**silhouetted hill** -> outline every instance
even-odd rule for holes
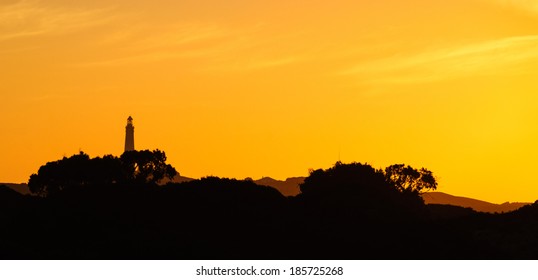
[[[14,190],[5,184],[0,184],[0,201],[5,202],[9,202],[15,200],[21,199],[22,196],[23,195],[18,192]]]
[[[29,189],[27,184],[23,183],[19,184],[11,183],[0,183],[0,185],[4,185],[17,192],[21,194],[30,194]]]
[[[513,211],[531,203],[511,203],[507,202],[502,204],[496,204],[474,199],[469,198],[450,195],[442,192],[429,192],[422,195],[422,196],[426,204],[441,204],[458,206],[466,208],[471,208],[476,211],[482,212],[493,213],[500,213]]]
[[[159,184],[164,185],[168,183],[178,183],[189,182],[195,180],[195,179],[187,177],[182,176],[178,174],[179,175],[174,176],[174,178],[170,180],[171,179],[165,178],[160,181],[159,180]]]
[[[465,208],[460,206],[456,206],[447,204],[428,204],[427,206],[430,212],[431,218],[435,220],[444,219],[453,219],[470,216],[478,213],[471,208]]]
[[[294,177],[288,178],[284,181],[274,179],[270,177],[264,177],[257,180],[253,180],[249,178],[244,179],[248,181],[252,181],[256,184],[262,186],[267,186],[272,187],[276,189],[285,196],[294,196],[300,193],[299,185],[304,182],[305,177]],[[182,183],[197,180],[192,178],[176,175],[172,180],[168,179],[163,179],[158,183],[163,185],[169,183]]]
[[[476,239],[494,245],[499,252],[503,252],[503,259],[538,259],[538,201],[532,204],[526,205],[514,211],[500,214],[489,214],[478,219],[471,219],[469,223],[463,225],[459,228],[474,228]]]
[[[26,206],[16,203],[7,211],[0,211],[0,224],[4,221],[5,228],[11,228],[10,232],[0,232],[0,258],[67,259],[176,259],[190,258],[199,259],[277,258],[284,249],[293,247],[286,240],[287,199],[274,188],[258,185],[247,181],[209,177],[182,183],[173,183],[163,186],[149,185],[98,185],[67,189],[47,198],[23,196],[5,187],[0,189],[0,200],[4,189],[8,192],[9,200],[21,198],[31,203]],[[32,249],[21,256],[15,255],[21,248]],[[5,209],[4,204],[0,204],[0,209]],[[4,244],[1,240],[10,240]]]
[[[254,180],[255,183],[259,185],[263,185],[272,187],[276,189],[281,193],[286,196],[297,196],[300,192],[299,185],[303,183],[306,177],[296,177],[288,178],[284,181],[276,180],[272,178],[268,177],[264,177],[258,180]]]

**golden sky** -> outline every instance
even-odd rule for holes
[[[134,117],[136,149],[164,149],[170,161],[183,176],[198,177],[209,175],[240,178],[269,176],[279,179],[294,176],[306,176],[309,168],[328,168],[338,160],[367,162],[378,168],[398,162],[428,168],[439,178],[439,191],[496,202],[513,201],[534,201],[538,199],[537,166],[538,142],[538,2],[530,0],[378,0],[374,1],[214,0],[171,0],[149,1],[111,0],[72,1],[64,0],[0,0],[0,182],[23,182],[43,164],[83,150],[91,156],[122,153],[126,119],[130,114]]]

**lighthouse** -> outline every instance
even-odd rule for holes
[[[135,150],[134,145],[134,132],[133,119],[130,115],[127,120],[126,130],[125,139],[125,152],[129,151],[133,151]]]

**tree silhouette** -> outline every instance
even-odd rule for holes
[[[300,186],[301,192],[306,195],[316,195],[336,192],[341,193],[351,193],[378,194],[386,193],[391,191],[391,187],[386,182],[382,170],[377,170],[367,164],[356,163],[344,164],[338,161],[335,166],[326,170],[320,169],[312,171],[309,175]]]
[[[419,194],[423,193],[425,191],[436,190],[437,186],[436,180],[431,171],[424,168],[418,170],[408,165],[406,166],[403,164],[395,164],[390,166],[385,169],[385,175],[386,179],[400,191],[403,192],[411,192]]]
[[[51,195],[71,187],[86,185],[96,179],[97,174],[93,175],[94,169],[91,165],[89,156],[81,151],[79,154],[74,155],[69,158],[65,157],[61,160],[46,163],[45,165],[40,167],[37,174],[31,174],[28,185],[31,192],[42,196]]]
[[[53,195],[63,190],[75,187],[94,186],[105,186],[118,183],[124,184],[155,183],[165,177],[172,178],[179,173],[170,164],[166,164],[166,157],[165,153],[159,150],[150,151],[146,150],[143,151],[133,151],[125,152],[120,158],[110,155],[102,157],[91,158],[83,152],[57,161],[49,162],[39,168],[38,173],[30,176],[28,185],[31,192],[40,196],[46,196]]]
[[[146,150],[138,151],[126,151],[120,158],[125,179],[129,182],[142,183],[156,183],[166,177],[167,178],[171,179],[179,173],[170,164],[166,164],[166,154],[158,149],[153,151]]]
[[[386,220],[405,219],[424,216],[424,202],[418,193],[412,192],[402,192],[386,179],[383,170],[373,168],[368,164],[357,163],[345,164],[337,162],[334,166],[326,170],[319,169],[312,172],[300,186],[301,192],[298,199],[303,201],[307,207],[326,215],[332,213],[340,219],[359,217],[376,220]]]

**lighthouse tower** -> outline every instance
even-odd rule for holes
[[[127,119],[125,143],[125,152],[128,151],[133,151],[135,150],[134,145],[134,132],[133,119],[130,115],[128,119]]]

